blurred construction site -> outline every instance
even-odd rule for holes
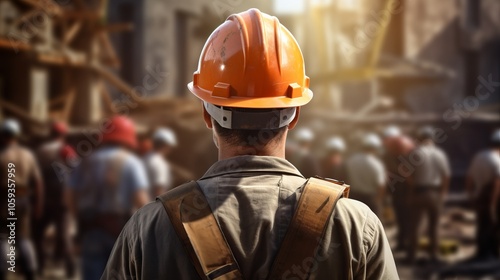
[[[76,163],[63,165],[57,172],[70,176],[81,161],[97,150],[103,137],[102,127],[115,115],[125,115],[135,123],[139,144],[135,153],[141,156],[151,150],[151,139],[158,128],[168,128],[175,133],[175,142],[168,157],[172,187],[198,178],[217,160],[217,150],[201,116],[202,104],[185,86],[192,80],[202,48],[213,30],[231,14],[255,7],[278,18],[296,38],[302,50],[315,98],[302,109],[297,132],[305,128],[312,134],[306,137],[310,143],[309,156],[320,166],[329,165],[321,161],[329,154],[328,141],[333,136],[343,139],[342,157],[346,159],[362,150],[364,136],[369,132],[384,139],[387,128],[394,127],[413,142],[417,142],[419,129],[432,126],[434,133],[433,141],[446,153],[450,168],[450,184],[439,218],[439,262],[424,262],[423,251],[430,246],[429,239],[419,234],[417,261],[406,262],[406,251],[393,250],[401,279],[500,279],[500,258],[469,261],[477,253],[476,230],[478,218],[466,190],[468,171],[476,153],[490,148],[491,135],[500,127],[500,1],[494,0],[254,0],[183,0],[0,0],[0,121],[16,119],[21,127],[19,142],[35,153],[52,136],[54,122],[67,124],[65,142],[75,150]],[[79,279],[79,261],[69,274],[55,255],[54,225],[32,234],[43,236],[43,246],[34,246],[47,253],[37,255],[48,260],[38,279]],[[412,176],[387,173],[387,189],[380,215],[391,243],[396,248],[398,227],[390,183],[396,178],[407,179]],[[291,159],[303,140],[292,133],[287,157]],[[74,220],[70,220],[69,240],[79,233]],[[388,149],[382,142],[378,156],[383,163]],[[69,252],[78,260],[81,249],[77,244]],[[8,273],[8,279],[23,279],[20,273]],[[324,170],[320,175],[334,177]],[[416,229],[427,233],[425,226]],[[342,180],[350,183],[348,174]]]

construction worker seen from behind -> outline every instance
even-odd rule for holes
[[[382,214],[383,203],[385,195],[386,179],[385,167],[377,155],[381,147],[381,140],[376,134],[368,133],[362,138],[362,147],[361,151],[353,155],[347,160],[346,165],[347,175],[348,181],[351,185],[352,198],[360,201],[371,207],[369,208],[378,215]]]
[[[285,144],[288,132],[295,127],[299,119],[300,109],[313,98],[300,49],[292,35],[277,19],[254,9],[231,16],[212,33],[204,47],[193,81],[187,88],[203,102],[203,119],[212,132],[219,159],[199,180],[182,185],[158,197],[156,202],[147,205],[134,214],[123,230],[114,247],[102,279],[398,279],[395,263],[380,221],[370,209],[362,203],[348,199],[348,187],[337,181],[317,178],[305,178],[285,157]]]
[[[287,151],[287,158],[303,175],[307,177],[311,177],[320,174],[320,168],[318,163],[312,153],[312,147],[315,136],[313,132],[307,128],[301,128],[296,130],[293,134],[294,145],[290,147],[290,151]]]
[[[411,211],[409,214],[411,218],[410,232],[408,252],[408,262],[413,263],[417,261],[419,234],[419,228],[425,216],[428,220],[428,232],[430,243],[428,250],[431,262],[438,262],[438,236],[439,218],[441,214],[441,210],[444,205],[444,200],[448,190],[451,173],[449,161],[443,150],[437,146],[433,140],[435,133],[435,129],[429,126],[424,126],[417,131],[417,137],[419,142],[416,148],[412,151],[413,157],[418,157],[419,161],[414,166],[414,171],[412,175],[407,193],[408,201]]]
[[[500,256],[500,236],[498,230],[498,216],[495,220],[496,212],[500,209],[498,204],[500,185],[500,128],[491,135],[489,148],[476,154],[474,157],[467,173],[466,182],[466,187],[473,207],[476,213],[477,224],[476,235],[476,244],[478,248],[476,252],[476,259],[484,261],[490,259],[498,259]]]
[[[67,204],[78,222],[79,238],[81,247],[83,280],[92,280],[97,279],[102,275],[115,241],[123,227],[135,209],[141,207],[149,201],[149,197],[147,191],[149,184],[146,172],[141,160],[131,152],[137,148],[137,143],[134,123],[129,118],[122,116],[111,117],[103,129],[102,141],[96,151],[85,157],[74,171],[66,193]]]
[[[383,159],[387,174],[386,188],[391,191],[386,192],[391,196],[391,200],[395,216],[397,228],[397,244],[396,251],[407,250],[409,243],[409,231],[411,219],[408,209],[408,190],[410,186],[406,169],[402,168],[404,162],[410,162],[409,158],[414,148],[413,140],[402,132],[397,126],[389,126],[384,130],[383,137],[384,152]]]
[[[38,148],[36,153],[42,176],[45,188],[44,197],[44,209],[42,217],[33,225],[32,232],[39,263],[38,275],[43,275],[44,270],[48,257],[46,231],[53,224],[55,229],[54,240],[54,259],[63,261],[67,278],[73,278],[76,272],[76,260],[73,253],[71,235],[70,213],[64,202],[64,192],[69,178],[69,172],[65,172],[61,167],[67,164],[71,164],[77,161],[77,155],[74,149],[66,143],[66,136],[68,132],[68,128],[65,123],[58,121],[53,121],[50,127],[50,134],[46,142]]]
[[[326,149],[325,154],[321,162],[321,176],[328,178],[334,178],[337,180],[344,181],[347,179],[346,170],[344,159],[344,155],[346,150],[346,146],[344,140],[339,137],[330,137],[325,144]]]
[[[153,135],[153,149],[143,157],[144,165],[145,165],[151,187],[150,193],[153,198],[167,191],[172,188],[173,177],[170,165],[166,158],[174,147],[177,146],[177,140],[174,132],[168,128],[158,128]]]
[[[21,135],[21,126],[16,119],[6,119],[0,126],[0,162],[3,168],[0,172],[0,178],[3,182],[1,188],[2,194],[0,204],[2,210],[0,216],[2,221],[6,221],[0,232],[0,279],[7,279],[7,273],[11,273],[11,256],[14,255],[14,265],[16,258],[18,266],[22,268],[22,273],[27,280],[36,278],[35,273],[38,266],[30,230],[33,218],[38,221],[42,217],[44,206],[43,183],[39,166],[32,152],[18,142]],[[10,220],[10,215],[15,214],[14,220]],[[13,246],[16,250],[12,250]]]

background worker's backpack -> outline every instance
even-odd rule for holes
[[[237,263],[201,189],[197,183],[193,181],[176,188],[158,197],[162,202],[173,226],[201,279],[215,279],[220,280],[243,279]],[[310,178],[304,186],[295,212],[271,270],[270,274],[267,279],[271,280],[278,279],[291,270],[293,265],[301,265],[304,259],[314,256],[314,251],[318,247],[337,201],[342,197],[348,197],[349,186],[335,180],[315,178]],[[308,276],[312,267],[308,267],[306,272]]]

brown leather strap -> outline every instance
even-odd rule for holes
[[[190,182],[174,189],[158,197],[162,202],[174,228],[198,273],[201,279],[228,280],[243,279],[237,263],[212,212],[204,195],[196,182]],[[293,276],[292,266],[298,266],[302,268],[299,278],[303,278],[304,273],[309,276],[310,268],[303,265],[306,258],[314,258],[314,253],[320,242],[331,215],[338,199],[342,197],[348,197],[349,187],[341,182],[329,179],[310,178],[304,187],[296,210],[268,278],[270,280],[286,278]]]
[[[311,178],[307,181],[299,200],[298,205],[276,258],[268,278],[269,280],[282,279],[306,279],[309,277],[311,268],[314,264],[314,253],[319,245],[322,237],[334,208],[338,200],[343,196],[347,197],[349,192],[349,186],[338,181],[318,178]],[[295,275],[296,271],[291,268],[295,266],[300,268],[300,275]],[[313,261],[306,261],[309,257]],[[307,278],[302,277],[307,274]]]
[[[217,222],[204,195],[196,182],[192,181],[176,188],[158,197],[162,202],[166,211],[175,230],[198,273],[201,279],[233,280],[243,279],[237,263]]]

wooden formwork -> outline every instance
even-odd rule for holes
[[[95,122],[107,114],[113,113],[114,109],[107,92],[107,87],[111,85],[130,93],[129,87],[125,87],[123,82],[112,72],[120,67],[120,62],[110,42],[109,33],[132,30],[132,25],[127,23],[114,24],[106,23],[105,12],[107,1],[2,0],[0,4],[0,57],[2,61],[0,68],[0,105],[3,115],[16,117],[22,120],[28,132],[36,132],[38,127],[42,127],[51,119],[63,120],[71,124],[86,125]]]

